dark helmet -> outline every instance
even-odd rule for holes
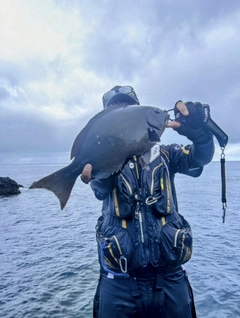
[[[136,94],[134,90],[131,86],[115,86],[109,91],[104,94],[102,98],[104,108],[106,108],[110,106],[111,104],[122,103],[126,103],[129,105],[140,104]]]

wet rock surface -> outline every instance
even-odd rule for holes
[[[19,194],[22,192],[18,189],[24,186],[19,184],[15,181],[8,177],[0,177],[0,195],[3,196],[9,196]]]

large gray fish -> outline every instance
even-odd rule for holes
[[[134,155],[140,155],[153,147],[153,145],[160,141],[161,136],[169,119],[167,112],[154,107],[134,105],[128,106],[122,104],[110,107],[102,111],[93,117],[77,136],[73,144],[71,152],[71,163],[67,166],[33,183],[29,188],[43,188],[52,191],[58,198],[62,209],[64,208],[68,200],[73,187],[78,176],[81,174],[84,167],[88,162],[93,166],[92,178],[103,179],[120,170],[127,159]]]

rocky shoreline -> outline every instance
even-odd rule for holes
[[[0,177],[0,196],[9,196],[16,195],[21,193],[20,188],[23,188],[23,186],[12,179],[8,177]]]

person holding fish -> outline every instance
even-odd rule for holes
[[[163,123],[168,127],[187,137],[192,143],[184,147],[176,144],[162,145],[158,142],[154,143],[152,148],[141,154],[133,154],[127,158],[121,168],[106,178],[93,178],[94,164],[86,163],[81,175],[82,182],[90,184],[97,199],[102,200],[102,214],[97,221],[96,232],[100,269],[100,276],[94,302],[93,316],[100,318],[148,317],[183,318],[191,318],[196,317],[193,294],[187,274],[182,265],[191,258],[192,250],[192,234],[190,225],[178,211],[177,198],[174,183],[174,177],[177,172],[193,177],[197,177],[201,175],[204,166],[212,160],[214,152],[213,134],[204,128],[204,106],[200,103],[178,101],[174,106],[175,121],[167,121]],[[129,86],[116,86],[103,95],[103,104],[105,111],[118,105],[129,108],[140,104],[134,89]],[[155,129],[152,124],[148,131],[151,140],[155,135]]]

